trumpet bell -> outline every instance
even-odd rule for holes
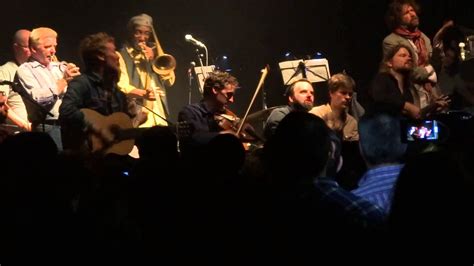
[[[161,76],[163,80],[167,80],[168,81],[170,85],[174,84],[175,78],[174,70],[176,67],[176,59],[172,56],[168,54],[163,54],[154,59],[152,66],[153,70],[153,71]]]
[[[170,71],[174,70],[176,66],[176,61],[174,57],[170,55],[166,54],[163,54],[154,59],[153,65],[153,69],[156,73],[161,74],[165,74]]]

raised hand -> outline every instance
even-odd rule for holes
[[[441,96],[435,99],[434,102],[436,106],[436,111],[440,111],[444,110],[448,108],[451,101],[452,100],[448,97],[450,96],[442,95]]]

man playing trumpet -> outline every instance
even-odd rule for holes
[[[61,103],[69,82],[75,77],[80,75],[79,67],[72,63],[58,62],[54,60],[56,52],[57,42],[57,33],[52,28],[41,27],[32,30],[29,39],[29,47],[31,51],[31,55],[27,62],[23,63],[17,70],[17,77],[26,92],[45,110],[41,110],[26,100],[24,101],[27,108],[28,118],[32,124],[32,131],[43,131],[49,134],[53,139],[60,150],[62,150],[62,145],[60,127],[58,122],[59,110]],[[46,115],[43,111],[48,111],[52,115]]]
[[[154,60],[160,55],[160,49],[153,47],[149,43],[150,37],[155,34],[152,24],[152,18],[146,14],[142,14],[131,18],[127,25],[128,35],[127,41],[124,46],[119,52],[120,56],[119,60],[120,64],[121,74],[118,87],[131,98],[136,100],[132,102],[132,108],[131,113],[135,115],[134,125],[142,127],[151,127],[157,125],[167,125],[167,104],[165,90],[165,85],[173,85],[174,81],[174,68],[165,74],[157,74],[153,67]],[[158,39],[155,44],[159,47]]]

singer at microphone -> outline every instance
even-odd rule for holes
[[[204,42],[203,44],[201,41],[199,41],[192,37],[192,35],[188,34],[187,35],[186,33],[185,38],[186,41],[191,43],[199,47],[205,48]]]

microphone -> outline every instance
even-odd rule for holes
[[[187,35],[186,33],[185,38],[186,41],[191,43],[195,45],[200,47],[205,48],[205,46],[202,42],[197,40],[192,37],[192,35],[188,34]]]
[[[188,74],[191,76],[193,68],[197,65],[196,64],[194,61],[191,61],[188,69]]]

